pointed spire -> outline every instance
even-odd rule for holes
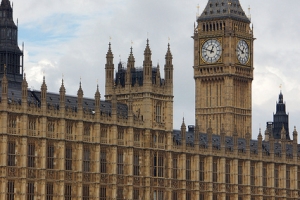
[[[262,140],[261,128],[259,128],[258,140]]]
[[[181,126],[181,130],[185,130],[186,132],[186,127],[184,117],[183,118],[182,125]]]
[[[160,67],[158,62],[157,67],[156,80],[156,85],[159,85],[159,87],[161,83],[160,79],[161,81],[160,71]]]
[[[109,41],[109,46],[108,51],[106,55],[107,61],[108,64],[109,62],[108,63],[109,60],[107,59],[111,58],[109,59],[113,58],[113,54],[111,48],[111,44]]]
[[[98,115],[98,112],[100,112],[100,100],[101,96],[99,90],[99,86],[97,83],[97,88],[95,94],[95,111]]]
[[[27,101],[27,98],[28,94],[27,96],[28,90],[28,84],[26,78],[26,73],[24,73],[24,77],[22,83],[22,99],[23,97],[25,101],[25,98]]]
[[[147,37],[147,42],[146,47],[144,53],[145,57],[146,55],[151,56],[151,50],[149,44],[149,40]]]
[[[81,82],[80,80],[78,92],[77,93],[78,97],[83,97],[83,92],[81,84]]]
[[[130,55],[129,53],[127,68],[134,68],[135,59],[133,53],[133,49],[131,45],[130,51]]]
[[[167,58],[172,59],[173,58],[170,48],[170,43],[168,43],[168,47],[167,52],[165,58],[166,56],[166,60]]]
[[[99,90],[99,85],[97,83],[97,88],[95,94],[95,98],[99,98],[100,100],[101,96]]]
[[[66,90],[64,86],[64,80],[62,78],[62,81],[60,89],[60,93],[63,94],[61,93],[65,94]]]

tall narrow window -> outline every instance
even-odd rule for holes
[[[90,172],[90,151],[88,147],[84,147],[83,154],[83,172]]]
[[[124,145],[124,128],[122,127],[118,127],[118,134],[117,137],[119,146],[120,145]]]
[[[123,194],[123,187],[118,187],[117,190],[117,200],[123,200],[124,199]]]
[[[133,171],[135,176],[139,176],[140,174],[140,166],[139,162],[140,164],[139,159],[139,152],[135,151],[134,153],[133,166]]]
[[[239,162],[238,167],[238,184],[241,185],[243,184],[243,167],[242,163]]]
[[[178,200],[178,192],[175,190],[173,190],[172,193],[172,200]]]
[[[46,186],[46,200],[53,200],[53,183],[47,183]]]
[[[191,159],[192,158],[188,157],[186,159],[186,180],[191,180]]]
[[[263,186],[266,187],[267,185],[267,166],[265,163],[263,166],[263,175],[262,173],[263,177]]]
[[[177,155],[174,155],[173,158],[173,171],[172,169],[173,172],[172,173],[173,179],[177,179],[178,165],[178,160]]]
[[[48,144],[47,149],[47,168],[50,169],[54,169],[54,145],[52,144]]]
[[[7,200],[14,200],[14,181],[8,181],[7,184]]]
[[[205,195],[202,191],[199,195],[199,200],[205,200]]]
[[[214,159],[213,162],[213,182],[217,182],[218,180],[218,164],[217,159]]]
[[[255,184],[256,186],[255,181],[255,163],[251,162],[250,171],[250,185],[254,186]]]
[[[153,176],[156,177],[163,177],[164,175],[164,159],[163,155],[157,152],[154,153],[153,162]]]
[[[226,167],[225,165],[226,170],[225,168],[226,174],[226,178],[225,176],[226,180],[226,183],[229,184],[230,184],[230,167],[231,169],[230,161],[226,161]]]
[[[89,195],[90,197],[89,190],[89,185],[85,185],[87,184],[83,185],[83,189],[82,187],[83,191],[82,192],[83,198],[83,200],[89,200]]]
[[[9,141],[8,144],[8,149],[7,153],[8,151],[7,155],[8,153],[7,164],[9,166],[15,166],[16,164],[16,154],[15,150],[16,146],[16,143],[12,141]]]
[[[124,162],[123,158],[124,154],[123,156],[123,151],[118,151],[117,160],[117,173],[121,175],[122,174],[124,174]]]
[[[66,123],[66,139],[69,140],[73,140],[73,134],[72,136],[73,130],[73,123],[69,121],[67,122]]]
[[[103,148],[100,152],[100,172],[103,173],[107,173],[107,169],[106,167],[107,163],[107,159],[106,150],[104,149]]]
[[[160,102],[156,104],[156,121],[157,123],[161,123],[161,103]]]
[[[154,190],[153,195],[153,200],[164,200],[164,194],[163,190]]]
[[[34,143],[30,143],[28,144],[27,157],[27,166],[31,168],[35,167],[35,145]]]
[[[70,146],[66,146],[65,151],[65,170],[72,170],[72,147]]]
[[[106,196],[107,198],[106,193],[106,187],[105,186],[101,186],[100,189],[100,200],[106,200]]]
[[[204,166],[204,158],[202,157],[200,157],[199,168],[199,181],[204,181],[204,169],[205,171]]]
[[[279,166],[277,165],[275,165],[274,174],[274,187],[277,188],[279,187]]]
[[[65,200],[71,200],[72,198],[72,188],[71,184],[65,184],[65,193],[64,191]]]
[[[139,195],[139,189],[138,188],[134,188],[133,193],[133,200],[140,200]]]
[[[290,166],[287,165],[286,168],[286,188],[289,189],[290,189]]]
[[[192,192],[188,191],[186,193],[186,200],[192,200],[191,197],[191,193]]]
[[[27,200],[34,200],[34,182],[28,182],[27,187]]]

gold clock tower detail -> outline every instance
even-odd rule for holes
[[[209,0],[204,12],[197,18],[197,26],[194,31],[194,59],[195,99],[195,104],[196,124],[199,125],[200,131],[205,131],[209,128],[212,128],[213,132],[219,134],[223,130],[228,136],[237,135],[244,138],[246,133],[251,133],[252,101],[252,95],[251,91],[253,76],[253,31],[250,27],[250,20],[245,14],[240,4],[239,0]]]

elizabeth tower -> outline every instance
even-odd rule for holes
[[[205,9],[201,15],[197,18],[197,26],[194,31],[194,59],[195,99],[195,104],[196,123],[199,127],[201,131],[205,131],[210,127],[214,133],[220,134],[223,131],[227,136],[238,134],[239,137],[244,137],[247,132],[251,134],[252,96],[251,91],[253,76],[253,40],[254,42],[253,32],[250,26],[251,21],[245,14],[240,4],[239,0],[209,0]]]

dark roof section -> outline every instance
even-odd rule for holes
[[[21,104],[22,95],[21,88],[19,87],[9,87],[8,90],[8,103],[16,102],[19,104]],[[29,105],[33,104],[39,106],[40,106],[41,102],[41,91],[33,90],[28,90],[28,103]],[[47,104],[48,108],[50,106],[59,110],[60,96],[59,94],[53,93],[48,92],[46,102],[47,100]],[[65,108],[68,109],[72,109],[73,111],[77,111],[77,96],[73,96],[67,95],[65,97],[66,102],[65,103]],[[95,100],[90,98],[83,98],[83,108],[85,112],[88,112],[93,113],[95,109]],[[100,101],[100,111],[101,113],[105,113],[109,115],[111,115],[112,110],[112,106],[111,102],[104,101]],[[127,118],[128,116],[128,107],[126,104],[122,104],[118,103],[117,106],[117,114],[120,116]],[[0,96],[2,92],[2,89],[0,86]]]
[[[197,21],[199,22],[212,20],[227,19],[232,19],[248,23],[250,23],[249,19],[246,15],[241,6],[239,0],[209,0],[206,7],[201,15],[198,19]]]
[[[115,83],[116,85],[120,85],[123,87],[125,87],[126,79],[126,74],[129,69],[124,67],[125,65],[125,63],[119,62],[118,66],[118,70],[116,73]],[[143,86],[144,77],[143,76],[143,67],[138,67],[140,68],[134,68],[130,69],[131,71],[131,85],[133,86],[137,84],[139,86]],[[152,69],[152,83],[155,84],[159,68],[153,66]],[[165,80],[160,78],[160,85],[163,85],[165,81],[163,81]]]
[[[203,148],[208,148],[208,134],[204,133],[199,133],[199,146]],[[219,135],[214,135],[213,133],[212,138],[212,148],[218,150],[222,149],[221,148],[221,136]],[[233,151],[234,149],[234,142],[233,137],[225,136],[225,144],[224,146],[227,151]],[[174,130],[173,133],[173,142],[177,145],[181,145],[182,143],[181,131],[179,130]],[[186,145],[189,146],[194,146],[194,131],[187,131],[186,134]],[[246,139],[244,138],[238,138],[238,151],[241,152],[246,152]],[[258,141],[256,140],[250,140],[250,150],[252,154],[258,154]],[[270,155],[270,142],[264,141],[262,141],[262,153],[265,155]],[[275,156],[282,156],[282,144],[278,142],[274,142],[274,152]],[[293,145],[291,144],[286,144],[286,156],[290,158],[293,157]],[[300,144],[298,144],[298,157],[300,157]]]

